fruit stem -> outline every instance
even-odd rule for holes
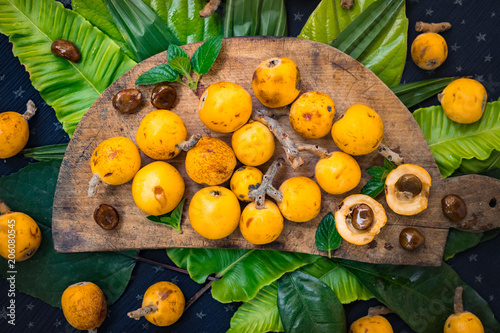
[[[4,201],[0,198],[0,215],[3,215],[11,212],[10,208],[6,205]]]
[[[190,298],[188,302],[186,304],[184,310],[185,312],[195,301],[196,303],[197,299],[201,297],[204,293],[210,289],[213,281],[210,281],[202,287],[194,296]]]
[[[96,173],[94,173],[90,181],[89,182],[88,196],[90,197],[94,197],[97,193],[98,187],[102,181],[100,176]]]
[[[449,22],[433,23],[428,23],[420,21],[418,21],[415,26],[415,30],[418,32],[429,32],[440,33],[448,30],[451,29],[451,25]]]
[[[150,314],[154,312],[158,311],[158,307],[156,305],[152,304],[145,306],[138,309],[134,311],[128,312],[127,315],[130,319],[131,318],[138,320],[140,319],[140,317]]]
[[[317,145],[307,144],[298,144],[297,146],[300,152],[301,151],[306,151],[311,152],[317,155],[321,158],[327,158],[331,155],[326,148],[321,147]]]
[[[404,159],[402,155],[392,150],[382,142],[377,149],[378,153],[391,162],[395,165],[398,166],[404,163]]]
[[[264,176],[260,186],[256,189],[249,191],[248,197],[253,200],[257,209],[261,209],[265,208],[264,204],[266,193],[280,203],[282,200],[282,193],[271,185],[272,181],[276,174],[278,170],[284,162],[284,160],[282,157],[278,157],[271,165]]]
[[[387,307],[382,305],[379,306],[371,307],[368,309],[368,316],[372,317],[374,316],[378,316],[382,315],[391,314],[393,313],[393,311]]]
[[[93,329],[89,329],[88,332],[89,333],[97,333],[97,328],[91,328]]]
[[[459,286],[458,286],[455,291],[454,302],[454,312],[455,314],[459,314],[464,312],[463,303],[462,292],[463,294],[463,287]]]
[[[23,117],[27,123],[32,117],[33,117],[36,112],[37,108],[32,100],[30,100],[27,102],[26,109],[27,107],[25,114],[24,112]]]
[[[210,0],[205,6],[199,13],[199,16],[202,18],[206,18],[211,16],[217,9],[221,1],[222,0]]]
[[[299,154],[299,150],[297,146],[294,142],[284,130],[277,120],[272,118],[263,110],[254,110],[252,114],[252,120],[258,121],[267,126],[272,133],[273,133],[280,143],[285,151],[288,160],[294,169],[295,169],[302,165],[304,162]]]
[[[196,135],[192,135],[189,140],[184,141],[176,145],[176,148],[179,149],[186,151],[188,151],[194,147],[201,138],[202,136],[199,134],[194,134]]]

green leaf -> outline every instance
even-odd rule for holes
[[[445,114],[441,106],[435,106],[416,110],[413,115],[420,127],[439,168],[443,177],[445,178],[451,175],[461,164],[463,159],[470,159],[475,158],[481,160],[489,158],[493,150],[500,150],[500,101],[488,103],[481,119],[473,124],[461,124],[451,121]]]
[[[129,281],[135,261],[119,254],[110,252],[98,253],[63,254],[55,252],[52,237],[52,204],[60,165],[60,161],[51,161],[32,164],[11,175],[0,178],[0,187],[2,191],[1,197],[13,211],[23,212],[31,216],[38,224],[42,233],[42,241],[40,247],[33,257],[26,261],[16,263],[16,288],[22,292],[41,299],[53,306],[60,307],[60,301],[63,291],[70,285],[77,282],[88,281],[96,283],[103,291],[106,296],[108,304],[115,302],[124,291]],[[8,269],[6,260],[0,260],[0,273],[6,278]]]
[[[354,57],[371,70],[386,84],[390,86],[399,84],[406,60],[406,49],[408,21],[405,15],[404,0],[359,0],[355,1],[353,7],[349,10],[342,9],[339,1],[329,0],[323,0],[311,15],[298,37],[316,41],[328,44],[337,38],[336,45],[342,51]]]
[[[279,315],[277,303],[277,286],[275,281],[274,283],[261,289],[256,297],[240,306],[234,315],[231,321],[231,328],[228,332],[283,332],[283,327]],[[317,278],[324,282],[332,289],[343,304],[349,303],[358,300],[367,300],[374,297],[367,289],[363,287],[353,275],[341,266],[325,258],[322,258],[309,265],[300,268],[301,271]]]
[[[136,64],[122,52],[117,44],[75,12],[64,8],[61,3],[51,0],[0,0],[0,33],[10,36],[9,40],[13,43],[13,52],[30,73],[30,79],[45,101],[55,109],[58,120],[62,122],[64,130],[71,136],[82,116],[106,88],[124,73]],[[76,64],[62,58],[54,56],[50,51],[52,42],[57,39],[71,40],[79,48],[81,55],[81,60]]]
[[[314,277],[299,271],[284,274],[278,281],[278,308],[285,332],[315,332],[342,333],[346,332],[346,320],[343,306],[335,294],[325,283]]]
[[[176,45],[172,44],[171,43],[168,47],[167,52],[167,58],[169,62],[173,59],[177,57],[183,57],[189,59],[188,55],[187,54],[183,49]]]
[[[183,198],[173,211],[170,212],[163,215],[157,216],[152,215],[147,217],[148,220],[158,223],[164,224],[170,226],[181,234],[182,234],[181,225],[180,227],[182,214],[185,198]]]
[[[217,300],[224,303],[236,301],[247,301],[253,298],[261,288],[273,282],[284,274],[317,260],[321,256],[297,253],[275,251],[230,249],[191,249],[186,259],[178,256],[186,256],[186,252],[168,250],[167,253],[174,263],[181,263],[187,259],[187,269],[192,279],[198,283],[203,283],[209,275],[214,274],[222,279],[212,282],[212,296]]]
[[[106,6],[105,0],[72,0],[72,6],[73,10],[82,16],[108,36],[119,45],[122,51],[135,61],[138,61],[134,54],[130,49],[122,36]]]
[[[384,158],[384,167],[387,171],[391,171],[397,167],[392,163],[392,162],[387,159]]]
[[[371,178],[365,185],[361,190],[361,194],[367,195],[373,198],[374,198],[384,191],[385,183],[386,182],[382,180],[377,178]]]
[[[432,79],[421,81],[404,84],[390,87],[390,88],[403,103],[407,108],[412,107],[441,92],[442,92],[445,87],[454,80],[457,78],[453,77],[448,77],[446,78]]]
[[[378,166],[374,166],[367,168],[366,171],[368,174],[375,178],[382,179],[383,176],[386,169],[384,167]]]
[[[324,216],[317,228],[315,236],[315,243],[317,248],[321,251],[328,251],[328,255],[331,259],[331,251],[336,249],[340,246],[341,242],[341,238],[336,228],[335,223],[335,218],[331,212],[330,212]]]
[[[214,36],[220,34],[221,28],[220,18],[216,12],[209,17],[204,19],[199,17],[199,11],[203,9],[206,4],[205,0],[152,0],[149,5],[154,12],[166,23],[169,29],[181,43],[180,45],[202,41]]]
[[[239,0],[228,0],[224,8],[223,27],[223,37],[264,35],[269,36],[285,36],[287,33],[287,26],[286,9],[284,0],[255,0],[251,1]]]
[[[257,295],[251,300],[242,304],[234,314],[230,323],[231,327],[226,333],[253,333],[276,332],[284,332],[279,313],[277,303],[277,283],[275,282],[261,289]]]
[[[444,260],[448,260],[453,257],[457,253],[462,252],[475,246],[481,242],[486,241],[496,236],[500,233],[500,229],[495,229],[484,232],[474,233],[458,230],[459,229],[450,228],[447,239],[444,251]]]
[[[198,48],[193,54],[191,61],[194,72],[201,75],[208,73],[208,72],[214,63],[220,51],[222,44],[223,35],[217,35],[209,39]]]
[[[500,168],[500,150],[493,150],[491,154],[488,158],[484,160],[480,160],[476,158],[468,159],[463,159],[461,165],[456,171],[461,174],[478,173],[488,171],[496,168]]]
[[[430,267],[408,266],[377,265],[345,260],[336,261],[357,277],[360,282],[381,302],[391,309],[409,325],[415,332],[436,333],[442,333],[445,321],[449,315],[453,313],[453,302],[455,287],[464,286],[464,305],[465,309],[477,315],[483,324],[486,332],[500,332],[500,325],[495,319],[493,314],[486,301],[479,296],[475,291],[464,283],[455,272],[444,262],[441,267]]]
[[[106,5],[111,15],[123,38],[137,59],[141,61],[150,57],[167,49],[169,43],[180,45],[180,41],[170,31],[166,25],[149,7],[140,0],[105,0]]]
[[[66,149],[68,144],[67,143],[63,144],[58,144],[24,149],[20,152],[26,157],[32,158],[39,161],[62,160],[64,157]]]
[[[135,83],[137,85],[141,85],[154,84],[167,81],[174,82],[180,79],[179,74],[171,68],[169,64],[161,64],[152,68],[138,77]]]
[[[189,76],[190,77],[191,68],[191,64],[188,58],[182,57],[178,57],[171,59],[169,62],[170,67],[179,74],[183,75],[187,77]]]

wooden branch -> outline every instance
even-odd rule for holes
[[[158,311],[158,307],[156,305],[152,304],[149,305],[144,307],[142,307],[134,311],[127,313],[127,316],[134,319],[139,320],[141,317],[152,313]]]
[[[446,31],[450,29],[451,29],[451,25],[449,22],[433,23],[428,23],[420,21],[416,22],[415,29],[418,32],[431,32],[438,33]]]
[[[23,117],[28,123],[28,120],[32,118],[36,112],[37,108],[34,103],[33,101],[29,100],[26,107],[27,109],[25,113],[24,112]]]
[[[272,164],[267,171],[263,178],[261,185],[256,189],[249,191],[248,197],[255,202],[256,209],[262,209],[265,207],[264,205],[266,194],[274,198],[276,201],[281,202],[282,200],[282,193],[271,185],[272,181],[276,174],[278,170],[284,162],[284,160],[282,157],[278,157]]]
[[[317,145],[307,144],[298,144],[297,146],[300,152],[301,151],[306,151],[311,152],[317,155],[321,158],[327,158],[331,155],[326,148],[321,147]]]
[[[217,9],[221,1],[222,0],[210,0],[205,6],[199,13],[199,16],[202,18],[207,18],[211,16]]]
[[[201,138],[202,136],[198,134],[194,134],[196,135],[192,135],[189,139],[178,144],[176,146],[177,149],[181,149],[185,151],[188,151],[194,147]]]
[[[402,164],[404,163],[404,159],[402,155],[393,151],[387,146],[383,143],[381,143],[377,149],[378,153],[389,160],[390,161],[397,166]]]

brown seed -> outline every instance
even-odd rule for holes
[[[66,59],[75,63],[76,63],[81,59],[80,53],[76,45],[70,41],[59,39],[53,42],[51,46],[51,52],[55,55]]]
[[[422,190],[422,183],[420,179],[416,176],[412,174],[405,174],[399,178],[395,185],[396,190],[404,195],[409,199],[413,198],[420,194]]]
[[[467,209],[466,205],[464,201],[460,196],[451,194],[444,197],[441,202],[442,204],[442,210],[444,215],[452,221],[457,222],[463,219],[467,214]]]
[[[131,89],[125,89],[117,93],[114,97],[112,101],[113,107],[118,111],[125,114],[133,112],[136,109],[142,104],[142,94],[139,90],[130,88]]]
[[[177,96],[176,90],[169,85],[163,84],[164,85],[159,85],[155,87],[151,95],[151,102],[153,106],[159,109],[165,109],[170,110],[173,106],[176,100]]]
[[[366,204],[359,204],[352,212],[352,217],[351,222],[353,227],[358,230],[365,230],[369,228],[373,224],[374,218],[374,214],[372,209]]]
[[[411,251],[413,251],[417,249],[422,246],[425,242],[425,238],[423,234],[418,230],[414,228],[406,228],[401,231],[399,238],[400,245],[406,250]]]
[[[95,210],[93,216],[96,223],[102,228],[106,230],[112,230],[118,225],[119,221],[119,217],[118,213],[115,208],[109,205],[105,204],[100,204]]]

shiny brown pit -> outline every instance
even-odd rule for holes
[[[400,245],[406,250],[411,251],[413,251],[417,249],[422,246],[425,242],[425,238],[423,234],[418,230],[410,227],[411,228],[406,228],[401,231],[399,238]]]
[[[142,103],[142,94],[139,90],[130,88],[132,89],[125,89],[117,93],[114,97],[112,101],[113,107],[118,111],[125,114],[130,113],[137,109]]]
[[[53,42],[51,46],[51,52],[55,55],[66,59],[75,63],[77,63],[81,58],[79,50],[75,44],[70,41],[66,40],[58,39]]]
[[[95,210],[93,216],[96,223],[102,228],[106,230],[112,230],[118,225],[119,221],[119,217],[118,213],[115,208],[109,205],[105,204],[100,204]]]
[[[159,109],[165,109],[170,110],[173,106],[176,100],[177,96],[176,90],[168,85],[157,85],[154,89],[151,95],[151,102],[153,106]]]
[[[422,190],[422,183],[420,179],[416,176],[412,174],[405,174],[399,178],[395,185],[396,190],[401,193],[409,199],[413,198],[420,194]]]
[[[444,197],[441,201],[443,214],[452,221],[457,222],[463,219],[467,214],[467,208],[465,203],[463,199],[457,195],[451,194]]]
[[[366,204],[360,204],[354,208],[351,214],[351,223],[354,228],[358,230],[365,230],[369,228],[373,224],[374,218],[374,214],[372,209]]]

